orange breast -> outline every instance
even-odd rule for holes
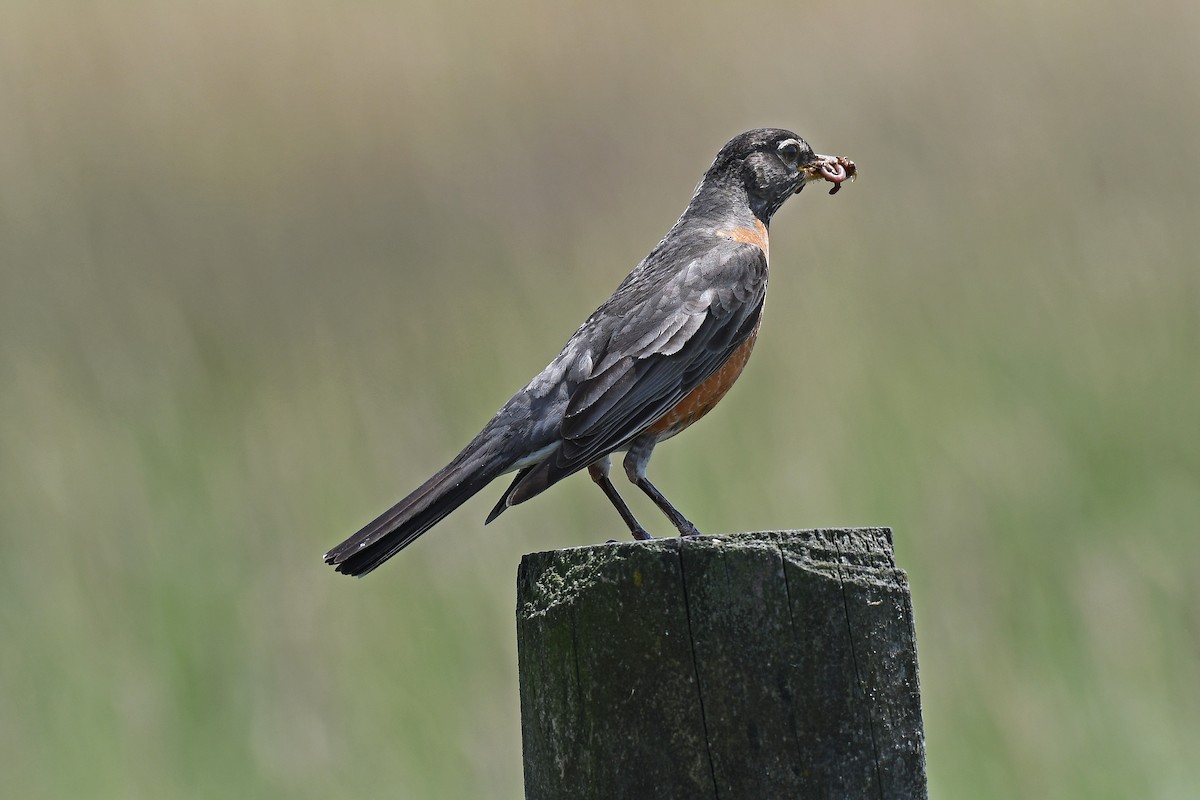
[[[725,364],[711,376],[686,395],[676,406],[649,426],[646,431],[661,440],[672,436],[686,428],[709,412],[730,389],[745,367],[756,341],[758,329],[757,324],[745,342],[735,350]]]
[[[762,222],[756,219],[753,228],[739,227],[718,231],[718,234],[735,241],[754,245],[760,248],[769,261],[769,243],[768,230]]]

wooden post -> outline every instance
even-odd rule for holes
[[[911,604],[906,576],[895,567],[890,529],[859,529],[772,532],[608,544],[525,555],[519,568],[517,623],[526,800],[825,798],[926,798],[923,732]]]

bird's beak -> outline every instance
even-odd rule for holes
[[[843,182],[848,180],[853,181],[858,173],[854,162],[843,157],[818,155],[801,169],[805,179],[797,189],[797,193],[809,182],[820,180],[824,180],[835,184],[829,193],[836,194]]]

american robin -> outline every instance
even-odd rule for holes
[[[531,498],[584,467],[614,506],[636,539],[651,539],[609,480],[610,454],[625,450],[624,468],[629,480],[651,498],[683,536],[699,532],[647,478],[647,465],[655,445],[687,428],[714,407],[742,372],[756,340],[767,286],[769,220],[788,198],[816,179],[833,183],[832,194],[857,171],[848,159],[818,155],[797,134],[781,129],[755,129],[734,137],[721,149],[697,187],[685,211],[663,239],[571,337],[558,356],[500,409],[459,455],[404,499],[325,555],[326,562],[351,575],[364,575],[401,550],[500,475],[517,473],[484,523],[490,522],[508,508]]]

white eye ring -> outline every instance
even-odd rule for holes
[[[782,160],[789,165],[795,165],[798,161],[800,150],[800,143],[792,138],[779,143],[777,150]]]

